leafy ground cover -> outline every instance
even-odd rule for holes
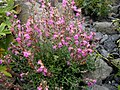
[[[94,58],[93,54],[95,46],[95,32],[88,32],[87,30],[83,29],[84,20],[81,16],[81,10],[78,10],[75,4],[74,0],[63,0],[62,3],[62,12],[64,13],[59,13],[57,8],[53,7],[52,7],[50,3],[43,0],[40,0],[40,8],[43,10],[37,19],[35,18],[37,14],[37,13],[34,9],[34,15],[30,16],[26,24],[21,24],[21,21],[17,19],[16,15],[8,13],[7,11],[7,16],[14,17],[10,20],[12,24],[10,28],[12,35],[13,33],[14,40],[15,41],[11,42],[10,46],[5,54],[5,56],[0,59],[0,76],[1,74],[0,79],[2,83],[0,85],[1,87],[13,90],[37,90],[35,89],[42,90],[76,90],[87,89],[87,87],[90,87],[96,83],[96,80],[88,79],[90,78],[83,79],[83,74],[84,72],[88,72],[95,69],[94,62]],[[30,1],[34,7],[36,1],[32,0],[34,1]],[[75,14],[72,12],[76,12]]]

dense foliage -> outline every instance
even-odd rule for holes
[[[38,12],[35,11],[37,10],[33,10],[34,12],[33,16],[29,17],[29,18],[26,24],[22,25],[19,19],[13,18],[12,23],[11,31],[14,37],[15,41],[12,42],[11,45],[8,50],[7,55],[6,55],[1,59],[1,63],[0,63],[2,67],[5,67],[4,70],[10,72],[5,76],[4,73],[0,73],[1,74],[1,78],[0,79],[2,83],[2,85],[0,85],[9,89],[22,90],[37,90],[35,89],[42,90],[78,90],[84,88],[84,86],[92,86],[97,81],[90,79],[83,79],[83,73],[93,70],[94,70],[94,58],[92,54],[94,52],[94,48],[95,44],[94,45],[95,38],[94,40],[95,33],[93,32],[89,32],[85,30],[83,30],[83,25],[84,21],[81,16],[81,11],[76,8],[74,0],[69,1],[65,0],[63,0],[62,5],[62,11],[63,12],[59,13],[57,8],[53,7],[52,7],[50,3],[46,3],[44,0],[40,0],[41,6],[40,4],[40,9],[42,9],[42,11],[37,18]],[[31,1],[32,5],[35,5],[35,1]],[[75,11],[77,15],[74,15],[73,11]],[[5,77],[7,76],[12,77],[12,78]]]
[[[109,11],[110,11],[110,8],[111,0],[75,0],[76,3],[78,7],[81,7],[84,11],[84,13],[88,15],[96,17],[94,16],[98,17],[96,16],[100,17],[104,17],[107,16]]]

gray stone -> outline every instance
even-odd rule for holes
[[[120,68],[120,58],[116,59],[114,59],[110,60],[112,64],[118,68],[119,70]]]
[[[116,5],[118,6],[112,6],[111,8],[111,12],[116,13],[118,12],[118,7],[119,9],[120,5]]]
[[[105,61],[99,58],[95,61],[96,69],[97,70],[90,72],[89,72],[84,75],[86,79],[87,78],[96,79],[97,80],[97,84],[101,85],[102,84],[102,80],[103,80],[107,77],[109,76],[112,71],[112,68],[110,66],[109,67]]]
[[[104,45],[103,46],[105,49],[106,50],[109,52],[112,52],[113,49],[117,47],[117,45],[115,44],[116,43],[111,40],[106,40],[105,42],[104,40]]]
[[[101,40],[103,36],[104,35],[100,32],[96,32],[95,38],[98,40]]]
[[[107,58],[109,54],[107,50],[106,51],[102,45],[98,45],[97,50],[101,55]]]
[[[20,15],[19,13],[18,17],[21,21],[22,23],[26,23],[27,20],[30,15],[30,10],[31,4],[29,2],[25,2],[18,0],[16,0],[15,4],[20,4],[21,10]],[[28,5],[28,3],[29,3],[29,4]]]
[[[108,87],[98,85],[95,85],[92,87],[93,88],[89,90],[111,90],[107,88]]]
[[[24,0],[16,0],[15,4],[19,4],[21,8],[21,11],[19,15],[18,16],[18,17],[21,21],[22,23],[26,23],[29,17],[34,14],[34,11],[38,12],[37,13],[34,18],[37,19],[41,16],[40,13],[41,15],[42,9],[40,8],[40,4],[38,2],[34,2],[34,7],[32,7],[32,3],[28,2],[30,1]]]
[[[115,48],[113,52],[109,54],[115,59],[120,58],[120,55],[118,51],[120,49]],[[116,51],[115,52],[115,50],[116,50]]]
[[[111,35],[111,37],[110,37],[112,41],[118,41],[116,40],[120,39],[120,35],[118,34],[113,34],[115,35]]]
[[[96,30],[96,31],[108,34],[118,33],[115,31],[115,26],[112,25],[112,22],[94,22],[94,23]]]
[[[108,57],[109,55],[108,50],[107,52],[104,48],[103,50],[102,48],[101,53],[104,57]]]
[[[118,90],[116,87],[108,84],[107,84],[102,85],[106,87],[110,90]]]
[[[107,34],[103,35],[103,36],[100,42],[101,43],[102,43],[106,40],[108,39],[108,35]]]

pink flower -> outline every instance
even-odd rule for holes
[[[3,61],[1,60],[3,59],[0,59],[0,63],[1,65]]]
[[[14,15],[15,20],[17,17],[17,15]]]
[[[18,55],[20,53],[18,51],[14,51],[15,55]]]
[[[56,49],[58,47],[55,45],[54,44],[53,49]]]
[[[47,30],[45,33],[46,38],[47,37],[51,36],[50,35],[50,34]]]
[[[88,44],[88,42],[84,40],[83,39],[83,44],[84,46]]]
[[[75,40],[78,40],[79,38],[78,34],[77,33],[74,37]]]
[[[74,53],[71,53],[70,56],[73,57],[74,55]]]
[[[80,16],[80,13],[76,13],[76,17]]]
[[[89,87],[94,86],[92,85],[96,84],[96,80],[92,80],[90,79],[87,84],[88,84]]]
[[[72,0],[71,4],[74,5],[75,5],[75,4],[74,0]]]
[[[78,59],[80,60],[82,58],[81,55],[77,55]]]
[[[42,90],[42,87],[37,87],[37,90]]]
[[[21,73],[20,75],[21,79],[25,73]]]
[[[40,59],[37,64],[38,64],[42,65],[42,61]]]
[[[55,39],[59,37],[58,35],[54,34],[53,37],[53,39]]]
[[[70,65],[70,61],[67,61],[67,65],[69,66]]]
[[[30,35],[29,34],[25,34],[24,36],[27,40],[30,39]]]
[[[41,7],[44,8],[45,8],[45,4],[43,2]]]
[[[46,87],[45,90],[48,90],[48,87]]]
[[[30,47],[31,46],[31,42],[27,43],[27,46]]]
[[[92,40],[93,36],[91,35],[85,37],[89,40]]]
[[[74,49],[72,48],[74,47],[70,47],[68,48],[69,52]]]
[[[37,69],[37,71],[38,73],[43,72],[44,68],[44,66],[41,66],[41,67]]]
[[[92,81],[94,85],[97,81],[98,80],[92,80]]]
[[[25,52],[27,51],[23,52],[24,57],[26,57],[26,58],[30,56],[32,54],[29,52]]]
[[[91,35],[94,36],[97,34],[94,32],[90,32]]]
[[[54,22],[52,19],[48,21],[48,24],[52,25]]]
[[[71,37],[66,37],[66,40],[71,40]]]
[[[90,45],[88,42],[87,47],[87,48],[91,46]]]
[[[68,2],[66,1],[68,0],[62,0],[62,6],[65,7],[66,7]]]
[[[79,53],[83,52],[82,51],[82,49],[78,48],[77,51]]]
[[[67,45],[70,43],[66,42],[64,44],[65,46],[69,46]]]
[[[76,39],[75,44],[78,45],[79,43],[78,39],[77,41]]]
[[[45,67],[43,70],[43,75],[46,76],[47,74],[47,69]]]
[[[28,33],[32,31],[32,28],[31,27],[27,27],[26,32]]]
[[[64,24],[65,22],[63,16],[62,18],[58,18],[60,19],[55,23],[59,25],[60,24]]]
[[[21,42],[21,38],[17,37],[16,40],[19,44]]]
[[[77,7],[75,6],[74,6],[71,8],[75,11],[77,11]]]
[[[84,49],[82,52],[82,56],[84,56],[84,58],[87,54],[87,53]]]
[[[18,29],[21,29],[21,25],[19,24],[17,25]]]
[[[94,51],[91,49],[87,49],[89,53],[92,53]]]
[[[17,20],[17,23],[20,23],[20,20]]]
[[[64,46],[65,44],[66,43],[64,39],[61,40],[61,41]]]
[[[8,12],[7,11],[6,16],[10,16],[11,14],[12,13]]]
[[[58,44],[58,48],[61,48],[63,46],[61,42]]]
[[[92,84],[93,83],[89,82],[87,83],[90,88],[92,85]]]

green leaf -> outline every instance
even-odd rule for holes
[[[8,77],[12,77],[12,76],[9,72],[5,71],[2,71],[3,74]]]
[[[0,36],[5,36],[7,34],[3,33],[0,33]]]
[[[0,71],[3,71],[7,70],[6,66],[0,66]]]
[[[11,34],[7,34],[6,37],[1,39],[0,42],[0,48],[2,48],[6,50],[7,50],[7,49],[9,46],[10,42],[14,41],[13,40],[13,36]]]
[[[0,26],[0,32],[2,32],[5,28],[6,24],[4,23],[3,22]]]
[[[118,85],[118,90],[120,90],[120,85]]]
[[[6,66],[0,66],[0,72],[2,72],[5,76],[12,77],[12,76],[9,72],[5,71],[8,69],[7,68]]]

